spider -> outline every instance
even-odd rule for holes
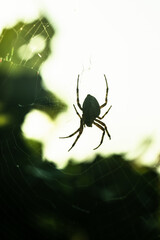
[[[111,138],[111,137],[109,133],[105,124],[100,120],[104,118],[111,108],[113,106],[110,106],[108,110],[106,112],[102,117],[98,116],[100,115],[100,109],[106,106],[107,105],[108,89],[107,79],[104,73],[104,77],[106,82],[106,90],[105,103],[104,103],[101,105],[100,105],[95,97],[89,94],[87,96],[84,101],[82,107],[79,100],[79,76],[78,74],[77,83],[77,90],[76,88],[77,96],[77,104],[79,108],[82,112],[82,117],[81,117],[74,104],[73,105],[77,115],[79,116],[80,120],[80,126],[75,132],[68,136],[59,138],[68,138],[73,136],[77,133],[79,133],[77,137],[72,145],[69,149],[68,151],[70,151],[75,145],[82,133],[85,125],[88,127],[92,127],[92,123],[93,124],[103,131],[100,143],[97,147],[92,150],[94,150],[100,147],[100,146],[103,142],[104,137],[105,133],[106,132],[110,140]]]

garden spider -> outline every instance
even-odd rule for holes
[[[108,89],[107,79],[105,75],[104,76],[106,83],[106,90],[105,103],[100,106],[96,98],[89,94],[88,94],[83,103],[83,106],[81,106],[79,99],[79,76],[78,74],[77,83],[77,104],[78,106],[82,112],[82,117],[81,117],[74,104],[73,105],[77,115],[79,116],[80,120],[80,126],[75,132],[68,136],[59,138],[68,138],[73,136],[77,133],[79,132],[78,136],[77,137],[72,145],[68,151],[70,151],[75,145],[81,135],[83,131],[84,126],[87,125],[88,127],[92,127],[92,123],[93,124],[103,131],[100,143],[97,147],[92,150],[94,150],[100,147],[100,146],[103,142],[105,132],[105,130],[110,140],[111,138],[111,137],[109,133],[105,124],[101,121],[98,119],[103,119],[109,111],[110,110],[112,106],[110,106],[106,113],[101,117],[99,116],[100,114],[100,109],[107,105]]]

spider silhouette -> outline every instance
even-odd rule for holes
[[[103,131],[100,143],[97,147],[92,150],[94,150],[100,147],[100,146],[103,142],[104,137],[105,133],[106,132],[110,140],[111,138],[111,137],[104,122],[101,121],[106,115],[108,113],[112,106],[110,106],[108,110],[106,112],[102,117],[98,116],[100,115],[100,109],[106,106],[107,104],[108,90],[108,86],[107,79],[105,75],[104,76],[106,83],[106,90],[105,103],[101,105],[100,105],[95,97],[89,94],[87,96],[84,101],[82,107],[79,100],[79,76],[78,74],[77,83],[77,104],[79,108],[82,112],[82,117],[81,117],[74,104],[73,105],[77,115],[79,116],[80,120],[80,126],[75,132],[68,136],[59,138],[68,138],[73,136],[77,133],[79,133],[77,137],[72,145],[68,151],[70,151],[75,145],[81,135],[83,131],[84,126],[92,127],[92,123],[93,124]]]

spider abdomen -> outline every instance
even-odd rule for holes
[[[98,117],[100,113],[100,106],[96,98],[89,94],[88,94],[84,101],[82,109],[83,113],[83,123],[87,125],[88,127],[92,127],[92,124],[96,117]]]

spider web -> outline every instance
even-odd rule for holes
[[[42,17],[41,18],[30,23],[18,22],[14,27],[10,28],[6,28],[2,30],[0,41],[0,46],[1,58],[4,60],[9,61],[13,63],[21,66],[25,66],[36,70],[40,70],[39,69],[41,65],[48,57],[51,52],[50,46],[50,42],[52,38],[55,33],[54,29],[51,26],[46,18]],[[36,49],[36,41],[34,45],[35,46],[31,46],[31,42],[32,42],[37,39],[35,38],[41,38],[41,41],[38,47]],[[19,53],[22,52],[22,54]]]
[[[0,205],[2,225],[0,230],[2,239],[33,239],[36,233],[38,239],[70,239],[75,240],[104,239],[159,239],[158,212],[159,201],[158,194],[158,190],[159,178],[154,168],[139,167],[133,162],[127,162],[125,154],[118,155],[114,154],[108,157],[99,155],[95,156],[90,163],[86,162],[78,164],[71,160],[64,169],[58,170],[54,164],[47,161],[42,161],[41,143],[34,141],[30,141],[26,142],[21,133],[21,126],[27,113],[36,108],[42,110],[48,114],[54,119],[61,111],[65,109],[65,104],[63,103],[52,94],[43,88],[42,80],[39,71],[42,64],[48,57],[51,53],[50,44],[51,40],[55,33],[53,28],[46,18],[41,18],[30,23],[19,22],[13,27],[9,29],[6,28],[2,31],[0,39],[0,71],[1,77],[0,90],[1,112],[0,121],[1,125],[0,150],[1,155],[0,168],[0,184],[1,192]],[[41,43],[40,48],[31,49],[32,43],[37,37]]]

